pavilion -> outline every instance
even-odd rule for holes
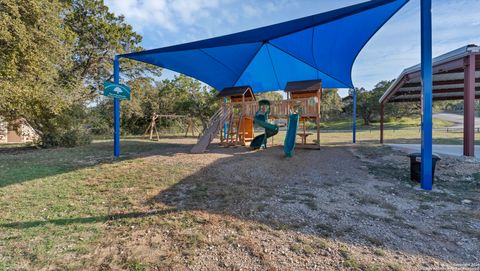
[[[464,100],[463,154],[466,156],[475,156],[474,146],[475,138],[475,99],[480,99],[480,47],[476,45],[467,45],[439,56],[433,59],[433,101],[450,100]],[[383,143],[384,139],[384,107],[386,103],[418,102],[422,99],[421,88],[420,64],[408,68],[403,71],[387,90],[380,99],[380,142]]]

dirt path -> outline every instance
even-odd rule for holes
[[[432,115],[434,116],[432,117],[436,118],[452,122],[455,124],[450,127],[447,128],[459,128],[463,129],[463,116],[462,114],[446,113],[436,113]],[[480,117],[475,117],[475,127],[480,127]]]

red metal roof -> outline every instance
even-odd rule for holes
[[[480,99],[480,47],[476,45],[468,45],[447,53],[433,59],[433,100],[452,100],[463,99],[464,93],[464,74],[465,58],[471,54],[475,55],[475,60],[476,64],[475,71],[475,98]],[[404,70],[379,100],[380,103],[397,102],[406,102],[419,101],[421,97],[421,88],[420,65],[416,65]]]

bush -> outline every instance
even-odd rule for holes
[[[78,129],[74,129],[67,131],[60,136],[59,141],[59,146],[68,147],[72,147],[91,144],[92,140],[92,136],[89,131],[85,129],[77,128]]]
[[[42,147],[73,147],[77,146],[90,144],[92,141],[92,136],[90,132],[85,129],[79,128],[77,127],[61,132],[57,130],[50,131],[46,134],[41,137],[41,143],[40,141]]]

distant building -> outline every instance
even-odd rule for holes
[[[21,143],[32,142],[38,139],[38,136],[32,127],[24,120],[20,119],[14,122],[10,122],[4,121],[2,117],[0,117],[0,144],[5,143]]]

